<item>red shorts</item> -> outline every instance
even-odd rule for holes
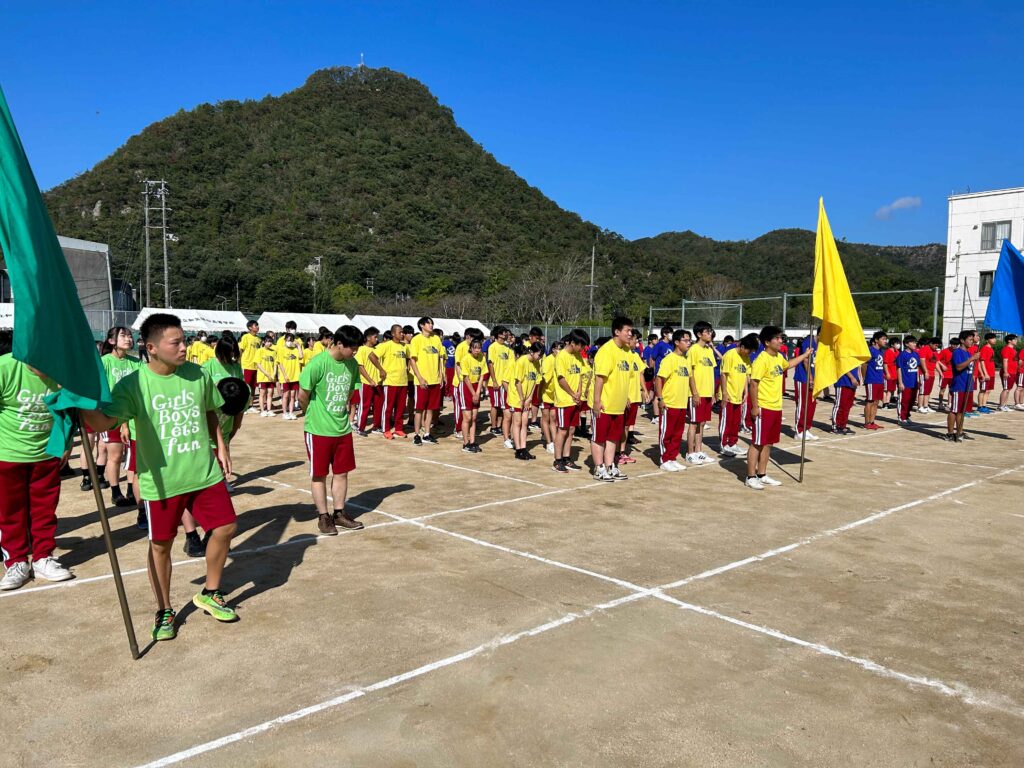
[[[492,407],[501,410],[507,409],[507,402],[504,389],[500,387],[489,387],[489,396]]]
[[[257,379],[257,371],[254,369],[245,369],[243,372],[243,380],[249,387],[251,392],[256,389]]]
[[[126,467],[126,471],[134,473],[136,472],[136,441],[130,439],[128,443],[127,454],[125,458]]]
[[[992,390],[992,379],[977,379],[977,392],[986,392]]]
[[[961,392],[951,391],[949,395],[949,408],[951,413],[965,413],[970,399],[971,392]]]
[[[116,428],[114,429],[100,433],[100,441],[106,443],[123,444],[120,428]]]
[[[592,441],[601,444],[609,442],[618,443],[622,438],[625,428],[625,423],[626,419],[625,414],[609,414],[605,412],[601,412],[597,418]]]
[[[924,388],[921,393],[925,395],[930,395],[933,389],[935,381],[934,375],[929,377],[925,378],[924,384]]]
[[[473,395],[473,388],[468,380],[463,380],[458,386],[455,395],[459,400],[460,407],[464,410],[475,410],[479,408],[479,401],[474,402]],[[485,388],[481,386],[478,393],[478,397],[483,395]]]
[[[145,500],[144,506],[149,522],[149,540],[162,541],[174,539],[185,511],[189,511],[205,532],[235,522],[236,517],[231,500],[224,482],[218,482],[209,487],[161,500]]]
[[[885,390],[885,384],[868,383],[865,384],[866,394],[866,400],[873,402],[878,402],[882,400]]]
[[[950,386],[952,381],[952,377],[947,377],[943,376],[941,379],[941,383],[940,388],[943,389],[948,389]]]
[[[712,397],[701,397],[697,398],[692,396],[688,399],[687,424],[697,424],[706,422],[711,420]]]
[[[529,412],[531,406],[521,407],[511,407],[511,406],[505,409],[513,413],[518,413]]]
[[[361,402],[361,397],[362,385],[353,388],[350,394],[348,403],[352,406],[359,406]]]
[[[1008,374],[1004,372],[1001,374],[1002,384],[1002,388],[1005,390],[1010,390],[1014,387],[1016,376],[1015,374]]]
[[[625,425],[627,428],[635,425],[636,423],[639,407],[639,403],[630,403],[626,412],[626,421]]]
[[[542,402],[543,409],[546,410],[553,410],[556,408],[555,407],[554,403],[550,403],[545,401],[546,402]]]
[[[646,381],[645,379],[644,384],[644,388],[648,391],[653,391],[654,387],[653,386],[653,380],[651,381]]]
[[[541,390],[539,386],[534,388],[534,391],[532,397],[532,406],[539,406],[541,403]]]
[[[352,437],[351,433],[341,436],[324,436],[316,435],[306,432],[305,437],[306,450],[310,465],[310,477],[326,477],[329,472],[338,475],[353,471],[356,467]]]
[[[1017,387],[1024,388],[1024,370],[1019,370],[1016,377],[1016,383]]]
[[[275,386],[275,382],[261,382],[257,385],[260,390],[273,390]]]
[[[753,444],[757,446],[774,445],[780,440],[782,417],[782,411],[760,408],[760,415],[754,418]]]
[[[282,392],[297,391],[299,388],[299,383],[296,381],[292,381],[288,382],[281,382]]]
[[[426,386],[416,386],[415,391],[415,396],[414,409],[419,411],[432,410],[437,410],[441,408],[442,394],[440,383]]]
[[[574,405],[566,407],[556,407],[557,419],[557,425],[559,429],[571,429],[580,425],[581,405]]]

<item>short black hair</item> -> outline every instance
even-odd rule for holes
[[[368,338],[372,336],[379,335],[379,330],[374,326],[370,326],[364,331],[362,335],[363,343],[365,343]]]
[[[879,330],[875,332],[872,336],[872,342],[877,341],[885,336],[887,339],[888,334],[884,331]]]
[[[162,335],[165,330],[169,328],[182,329],[180,318],[175,315],[167,313],[155,313],[148,316],[143,322],[140,329],[140,336],[144,344],[149,343]]]
[[[565,338],[566,343],[574,343],[583,346],[588,346],[590,342],[589,335],[583,329],[577,328],[570,331]]]
[[[961,342],[966,341],[975,335],[976,332],[973,328],[968,330],[962,330],[959,335],[959,339]]]
[[[661,332],[662,336],[671,335],[673,334],[674,329],[671,325],[666,325],[662,327]]]
[[[904,343],[911,343],[911,342],[915,343],[917,342],[917,338],[913,335],[909,335],[904,338]]]
[[[250,329],[254,326],[258,326],[258,322],[255,320],[249,320],[246,324],[246,328]]]
[[[403,325],[402,330],[403,334],[407,334],[411,335],[415,333],[415,329],[410,325]]]
[[[294,320],[286,321],[285,326],[286,331],[293,331],[297,329],[297,324]]]
[[[957,335],[949,338],[949,346],[960,346],[960,339]]]
[[[986,341],[991,340],[997,338],[997,334],[991,332],[984,334],[984,340]]]
[[[1016,339],[1018,335],[1012,333],[1008,334],[1004,337],[1004,342],[1010,342]]]
[[[783,329],[777,326],[771,325],[763,327],[759,335],[759,338],[762,343],[766,345],[774,338],[783,334]]]
[[[731,335],[726,335],[722,340],[724,344],[726,344],[731,343],[735,341],[735,338]]]
[[[693,332],[694,336],[699,336],[701,332],[709,331],[713,331],[713,327],[709,322],[705,321],[698,321],[693,328]]]
[[[422,316],[417,322],[417,327],[421,330],[426,323],[433,323],[432,318],[426,316]]]
[[[678,343],[683,338],[691,336],[691,331],[684,329],[680,329],[673,332],[672,336],[672,340],[673,344]]]
[[[542,336],[544,335],[540,328],[536,326],[530,328],[528,335],[533,336]]]
[[[536,353],[543,354],[545,351],[544,346],[541,342],[538,341],[530,343],[526,349],[526,353]]]
[[[363,338],[363,334],[359,329],[352,325],[342,325],[333,333],[333,339],[335,344],[340,346],[354,349],[359,347]]]
[[[612,332],[615,333],[628,326],[632,327],[633,323],[632,320],[625,316],[619,315],[614,318],[612,322]]]
[[[748,351],[752,352],[757,350],[760,344],[760,340],[757,333],[749,333],[740,339],[739,344],[740,346]]]

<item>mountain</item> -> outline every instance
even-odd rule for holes
[[[243,311],[325,309],[474,316],[487,320],[570,322],[587,315],[590,250],[596,243],[595,317],[621,311],[646,316],[648,304],[676,305],[682,295],[806,289],[812,260],[814,234],[797,230],[778,230],[748,243],[714,241],[685,231],[632,242],[564,210],[499,162],[457,125],[453,116],[420,82],[392,70],[360,68],[332,68],[313,73],[302,87],[278,97],[200,105],[149,126],[92,169],[46,192],[45,198],[59,233],[110,243],[116,275],[137,283],[143,264],[142,180],[164,178],[169,185],[170,281],[176,306],[233,306],[237,290]],[[907,249],[842,244],[854,287],[931,285],[942,276],[937,246]],[[153,241],[153,304],[163,303],[161,242]],[[901,309],[878,319],[909,320]]]

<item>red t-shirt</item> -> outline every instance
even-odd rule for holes
[[[943,381],[952,380],[951,358],[952,360],[952,348],[946,347],[939,351],[937,355],[937,360],[945,366],[942,376]]]
[[[930,345],[924,345],[918,348],[918,352],[921,362],[925,364],[927,378],[934,378],[936,362],[936,354]]]
[[[983,365],[983,369],[988,378],[993,378],[995,371],[995,362],[994,358],[995,354],[993,346],[986,344],[981,348],[980,359]],[[978,378],[982,378],[981,371],[982,366],[979,366]]]
[[[1002,348],[1001,355],[1004,375],[1011,376],[1016,375],[1018,369],[1017,358],[1017,350],[1013,347],[1007,345]]]
[[[897,374],[896,369],[896,362],[899,352],[892,348],[887,348],[883,354],[883,358],[888,379],[896,379]]]

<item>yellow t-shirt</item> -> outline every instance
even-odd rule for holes
[[[440,383],[440,366],[446,355],[446,351],[438,337],[432,334],[427,336],[419,332],[410,342],[408,353],[409,358],[414,359],[420,375],[427,385],[436,385]],[[413,382],[418,385],[420,380],[413,375]]]
[[[386,386],[406,386],[409,382],[409,374],[407,364],[407,350],[405,344],[391,340],[378,345],[375,349],[377,355],[386,373],[383,383]]]
[[[326,350],[326,346],[323,342],[318,339],[318,340],[314,342],[312,349],[312,353],[314,356]]]
[[[256,357],[257,373],[257,383],[267,383],[276,381],[276,369],[278,358],[277,353],[273,347],[261,347]]]
[[[628,404],[631,371],[630,350],[624,350],[617,345],[614,340],[609,340],[596,353],[594,359],[594,374],[605,379],[602,389],[601,402],[601,411],[613,415],[623,414]]]
[[[691,394],[690,375],[691,375],[689,358],[674,351],[662,359],[658,369],[657,375],[662,381],[662,395],[664,403],[667,408],[678,409],[686,408]]]
[[[588,404],[593,403],[594,397],[594,370],[589,360],[584,358],[583,363],[583,372],[582,376],[583,388],[583,394],[582,401]]]
[[[478,358],[467,352],[459,360],[456,364],[457,375],[471,384],[477,384],[481,379],[486,370],[486,360],[482,354]]]
[[[638,353],[634,349],[629,351],[631,368],[630,374],[629,399],[630,404],[643,402],[643,372],[646,365]]]
[[[574,391],[580,394],[581,399],[586,399],[583,379],[585,364],[581,356],[566,349],[562,349],[555,357],[554,366],[554,402],[557,407],[570,407],[575,404],[571,396],[564,389],[559,382],[558,378],[564,378],[567,385]]]
[[[469,354],[470,344],[468,340],[463,340],[456,346],[454,354],[455,368],[455,372],[454,381],[459,382],[461,379],[459,364],[463,357]],[[486,364],[486,360],[484,360],[484,364]]]
[[[687,356],[690,364],[691,375],[696,386],[698,396],[702,398],[714,396],[715,380],[714,382],[715,357],[713,349],[709,346],[704,348],[699,344],[695,343],[689,348]]]
[[[554,405],[556,394],[555,388],[558,386],[555,380],[555,361],[556,355],[552,354],[548,354],[542,360],[541,368],[542,378],[541,382],[542,390],[541,398],[543,403]]]
[[[540,362],[532,362],[527,355],[522,355],[516,362],[508,386],[508,405],[512,408],[524,408],[524,401],[527,407],[532,403],[533,391],[541,379]],[[519,396],[517,384],[523,389],[523,400]]]
[[[380,383],[381,374],[377,367],[370,362],[370,354],[376,351],[375,349],[365,345],[361,345],[357,350],[355,357],[357,364],[361,366],[365,369],[367,375],[360,374],[361,383],[366,385],[375,386]]]
[[[309,363],[315,355],[312,349],[307,347],[303,349],[303,358],[302,363],[304,368]]]
[[[741,356],[738,346],[726,351],[721,363],[721,373],[726,376],[726,399],[729,404],[741,404],[745,398],[751,364]]]
[[[302,350],[297,347],[289,348],[283,345],[277,353],[277,361],[281,368],[281,382],[297,382],[301,373],[302,361]]]
[[[764,409],[782,411],[783,377],[785,370],[789,367],[786,358],[780,354],[772,355],[766,351],[762,351],[755,360],[751,367],[751,378],[758,382],[758,406]]]
[[[260,337],[256,334],[246,332],[241,338],[239,342],[239,346],[241,353],[241,357],[240,362],[243,370],[255,370],[255,365],[256,357],[262,345]]]
[[[493,369],[494,377],[491,386],[498,387],[504,382],[508,380],[508,369],[514,366],[515,362],[511,349],[502,343],[496,341],[489,346],[487,354],[487,359]]]

